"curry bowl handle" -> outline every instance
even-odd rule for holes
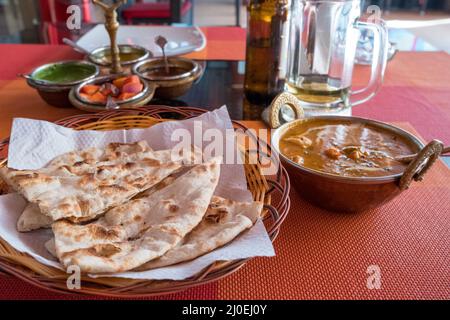
[[[402,191],[408,189],[412,181],[422,181],[425,174],[432,166],[443,152],[444,146],[442,142],[438,140],[432,140],[423,148],[420,151],[415,158],[411,162],[405,170],[399,182],[399,187]]]

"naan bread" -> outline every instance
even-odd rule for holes
[[[83,272],[96,273],[104,273],[121,272],[133,269],[151,260],[159,257],[178,244],[182,238],[199,224],[206,212],[214,191],[217,185],[220,173],[220,162],[217,157],[205,163],[195,166],[189,171],[173,181],[170,185],[143,198],[133,200],[109,210],[105,215],[95,222],[84,225],[76,225],[63,220],[54,223],[52,227],[55,237],[55,245],[57,257],[65,267],[72,265],[78,265]]]
[[[151,149],[145,141],[128,144],[118,143],[111,143],[104,149],[94,147],[83,150],[70,152],[62,155],[55,158],[47,165],[45,170],[49,174],[65,176],[71,176],[75,174],[87,173],[93,170],[93,166],[99,162],[113,160],[125,157],[132,157],[136,154],[144,152],[151,151]],[[53,221],[51,218],[41,213],[37,204],[33,203],[29,203],[17,221],[17,228],[19,232],[27,232],[43,228],[50,228]]]
[[[38,206],[33,203],[28,203],[24,211],[19,218],[17,224],[17,230],[20,232],[28,232],[44,228],[51,228],[51,225],[54,221],[49,217],[41,213]],[[147,196],[163,188],[169,184],[172,183],[175,178],[173,176],[169,176],[154,186],[138,195],[136,196],[140,198],[142,197]]]
[[[55,221],[63,219],[79,222],[91,220],[111,207],[124,203],[140,192],[151,187],[181,167],[182,163],[190,160],[191,153],[174,155],[173,150],[151,151],[141,151],[128,155],[122,150],[116,150],[124,145],[115,143],[113,147],[106,148],[105,154],[112,156],[120,155],[117,159],[100,162],[95,162],[100,156],[84,157],[84,162],[76,162],[70,166],[62,163],[71,163],[80,155],[61,156],[61,158],[51,162],[48,167],[38,170],[14,170],[6,168],[0,168],[0,175],[30,202],[37,204],[41,212]],[[124,150],[129,151],[129,144]]]
[[[110,143],[104,149],[93,147],[81,150],[69,152],[56,157],[52,160],[42,169],[28,172],[42,173],[51,176],[71,176],[93,172],[100,163],[118,160],[132,160],[144,153],[152,150],[144,140],[136,143]],[[20,186],[17,182],[16,176],[21,176],[28,171],[12,170],[5,167],[0,168],[0,177],[11,187],[17,192]]]
[[[103,149],[92,147],[85,149],[66,153],[56,157],[51,161],[42,169],[34,171],[12,170],[5,167],[0,168],[0,177],[5,181],[12,191],[19,191],[20,186],[17,180],[27,173],[41,173],[50,176],[73,176],[95,172],[97,166],[105,162],[121,159],[134,159],[141,154],[152,150],[144,140],[136,143],[125,144],[127,143],[110,143]]]
[[[263,206],[262,202],[244,203],[237,202],[214,196],[209,206],[207,211],[200,224],[196,227],[188,234],[172,249],[159,258],[148,262],[136,269],[138,271],[143,271],[175,264],[182,262],[191,260],[214,250],[230,242],[241,233],[245,230],[252,227],[260,215]]]
[[[93,171],[92,167],[97,165],[99,162],[131,160],[138,158],[144,153],[152,150],[148,145],[146,141],[140,141],[133,143],[110,143],[103,149],[95,147],[91,147],[83,150],[69,152],[56,157],[50,161],[46,168],[53,169],[65,169],[72,174],[81,174]]]
[[[28,232],[39,229],[44,228],[50,228],[53,221],[51,218],[41,213],[37,204],[32,203],[28,203],[27,205],[17,222],[17,230],[20,232]]]

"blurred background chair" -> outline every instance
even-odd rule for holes
[[[423,15],[427,12],[426,11],[428,0],[416,0],[418,7],[419,5],[420,14]],[[386,12],[391,12],[392,0],[385,0],[385,5],[384,3],[383,10]]]
[[[241,1],[244,4],[246,4],[246,0],[235,0],[235,10],[236,22],[236,26],[241,26],[241,18],[240,20],[241,14]]]
[[[62,40],[64,37],[75,40],[86,31],[89,29],[92,22],[92,18],[90,8],[90,0],[39,0],[39,6],[41,23],[40,26],[42,39],[45,43],[52,44],[62,44]],[[67,20],[68,16],[67,9],[71,5],[78,5],[81,10],[81,21],[82,29],[78,30],[69,30],[67,27]]]
[[[365,2],[366,6],[373,4],[379,6],[385,13],[389,13],[393,8],[398,9],[405,9],[418,8],[421,15],[425,15],[429,1],[431,6],[436,7],[442,6],[446,0],[392,0],[366,0]]]
[[[172,0],[152,2],[145,2],[142,0],[136,0],[135,3],[128,6],[122,10],[122,16],[126,24],[137,24],[142,23],[161,24],[184,23],[192,25],[193,23],[193,10],[194,0]]]

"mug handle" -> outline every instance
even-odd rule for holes
[[[374,37],[374,43],[373,48],[370,79],[368,85],[364,88],[353,92],[351,96],[356,98],[356,101],[351,101],[351,105],[354,106],[358,105],[367,101],[376,95],[382,84],[387,63],[388,47],[388,36],[387,29],[383,20],[379,19],[375,19],[373,24],[372,22],[358,21],[355,23],[355,27],[361,30],[372,30]]]

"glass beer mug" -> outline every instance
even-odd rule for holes
[[[381,19],[376,19],[372,22],[364,22],[359,20],[361,15],[361,0],[297,0],[292,3],[289,37],[288,62],[285,89],[299,99],[307,114],[312,115],[332,112],[337,113],[368,100],[374,96],[381,85],[386,67],[388,42],[386,27]],[[352,90],[352,76],[357,45],[361,32],[373,32],[374,41],[371,68],[371,76],[367,87],[357,90]]]

